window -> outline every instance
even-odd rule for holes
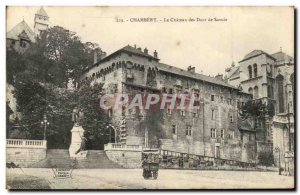
[[[221,138],[224,139],[225,137],[225,130],[223,129],[221,129]]]
[[[198,113],[197,112],[193,112],[192,115],[194,118],[198,117]]]
[[[257,77],[257,64],[254,64],[253,67],[254,77]]]
[[[211,112],[211,119],[214,120],[215,118],[215,113],[213,109]]]
[[[282,75],[278,75],[276,78],[277,89],[278,97],[278,105],[279,113],[283,113],[284,111],[284,90],[283,81],[284,79]]]
[[[233,123],[233,117],[234,116],[230,115],[230,122]]]
[[[216,138],[216,129],[215,128],[211,128],[211,138]]]
[[[188,125],[187,124],[186,134],[187,136],[191,136],[192,132],[192,126]]]
[[[167,93],[165,92],[167,91],[165,87],[163,87],[162,90],[163,93]]]
[[[248,93],[252,95],[253,95],[253,90],[251,86],[248,90]]]
[[[267,90],[267,94],[268,98],[273,98],[273,89],[271,85],[268,85]]]
[[[25,41],[21,40],[20,45],[22,48],[26,48],[26,46],[27,46]]]
[[[224,97],[222,95],[220,98],[221,103],[225,102],[224,101]]]
[[[172,125],[172,134],[176,135],[176,125]]]
[[[259,97],[258,86],[255,86],[254,89],[254,95],[253,93],[254,99],[260,98]]]
[[[183,116],[185,116],[185,111],[180,111],[180,115]]]
[[[234,139],[234,135],[235,137],[234,132],[233,130],[229,135],[229,137],[228,135],[229,139]]]
[[[169,90],[169,94],[173,94],[173,89],[171,87]]]
[[[214,95],[211,95],[211,101],[214,101]]]
[[[248,67],[248,71],[249,79],[253,78],[252,77],[252,68],[250,64]]]

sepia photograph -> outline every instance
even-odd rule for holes
[[[6,186],[7,190],[194,190],[252,190],[256,189],[281,190],[295,190],[295,153],[296,145],[295,126],[296,100],[295,67],[295,8],[291,6],[242,6],[207,7],[193,6],[165,7],[69,6],[6,6]]]

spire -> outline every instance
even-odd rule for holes
[[[49,17],[47,13],[46,12],[42,6],[37,12],[36,14],[42,16]]]

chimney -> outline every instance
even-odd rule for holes
[[[195,73],[195,68],[196,67],[188,66],[187,71],[192,72],[190,73]]]
[[[101,60],[106,57],[107,53],[106,55],[106,52],[102,52],[101,55]]]
[[[155,50],[153,54],[155,58],[158,58],[158,54],[156,50]]]
[[[100,49],[97,48],[95,49],[94,50],[94,64],[98,62],[98,50]]]
[[[140,47],[138,48],[137,49],[137,50],[142,51],[141,47]]]
[[[146,54],[148,54],[148,49],[146,47],[144,50],[145,55]]]
[[[134,49],[136,49],[136,44],[134,44]]]
[[[195,67],[191,67],[190,70],[190,72],[195,73]]]
[[[223,80],[223,74],[219,74],[214,77],[217,78],[219,80]]]

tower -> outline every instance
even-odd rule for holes
[[[45,10],[44,10],[42,6],[37,12],[35,15],[34,24],[34,32],[36,36],[40,35],[41,31],[46,30],[48,28],[49,22],[49,17]]]

